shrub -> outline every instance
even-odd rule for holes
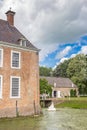
[[[76,97],[76,90],[71,89],[70,92],[70,97]]]

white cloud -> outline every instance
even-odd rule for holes
[[[82,46],[80,53],[85,54],[87,54],[87,46]]]
[[[62,57],[64,58],[60,58],[62,59],[57,63],[56,64],[52,69],[55,70],[53,69],[57,69],[56,68],[59,64],[65,62],[63,61],[70,59],[68,58]]]
[[[24,35],[35,45],[41,49],[42,49],[42,52],[40,54],[40,58],[41,60],[45,58],[48,54],[54,51],[58,44],[75,41],[76,40],[81,36],[87,33],[87,27],[86,29],[87,21],[87,0],[63,0],[14,0],[2,0],[4,1],[0,2],[0,18],[5,18],[5,17],[4,13],[10,8],[8,7],[12,7],[12,10],[16,11],[15,20],[15,24]],[[62,55],[61,53],[60,58]],[[52,49],[53,47],[53,51]]]
[[[70,51],[71,50],[71,46],[68,46],[60,52],[57,53],[56,58],[56,59],[60,59],[67,55]]]
[[[71,58],[74,58],[77,54],[73,54],[69,57]]]
[[[58,45],[55,45],[55,46],[52,44],[51,43],[49,47],[49,44],[46,45],[38,44],[37,48],[38,47],[39,49],[39,47],[43,49],[40,51],[40,61],[44,61],[47,56],[51,53],[57,50]]]
[[[68,58],[63,57],[60,61],[60,63],[63,63],[64,61],[70,59]]]
[[[57,69],[56,68],[59,64],[59,62],[57,63],[56,64],[52,69],[53,70]]]

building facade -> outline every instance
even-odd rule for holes
[[[14,12],[10,10],[6,12],[7,17],[7,21],[0,19],[0,117],[13,117],[18,115],[20,116],[24,116],[28,115],[37,114],[40,112],[39,97],[39,64],[38,66],[39,58],[39,51],[35,46],[31,44],[31,42],[27,40],[25,36],[22,35],[14,25],[14,18],[15,12]]]
[[[78,95],[78,89],[76,85],[68,78],[56,77],[43,77],[43,76],[40,78],[45,78],[48,82],[49,84],[53,86],[52,89],[52,97],[55,98],[61,98],[65,97],[70,96],[70,91],[71,89],[76,90],[76,94]]]

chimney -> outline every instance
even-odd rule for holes
[[[7,20],[10,25],[14,26],[14,18],[15,12],[11,11],[11,7],[10,10],[9,9],[6,13],[7,17]]]

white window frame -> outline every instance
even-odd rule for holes
[[[26,44],[26,42],[28,41],[24,40],[21,40],[20,43],[21,46],[26,47],[27,42]]]
[[[22,46],[25,47],[26,47],[26,40],[23,40],[22,42]]]
[[[1,52],[1,62],[0,67],[3,67],[3,49],[0,48]]]
[[[20,98],[20,84],[21,78],[17,76],[11,76],[10,79],[10,98]],[[18,78],[19,80],[19,91],[18,94],[19,92],[18,96],[12,96],[12,79],[14,78]]]
[[[20,69],[21,67],[21,53],[17,51],[13,51],[12,49],[11,54],[11,68],[16,69]],[[12,64],[12,59],[13,53],[15,53],[19,54],[19,66],[17,67],[13,67]]]
[[[2,75],[0,75],[1,81],[0,85],[1,83],[1,89],[0,96],[0,100],[2,97],[2,85],[3,79]]]

